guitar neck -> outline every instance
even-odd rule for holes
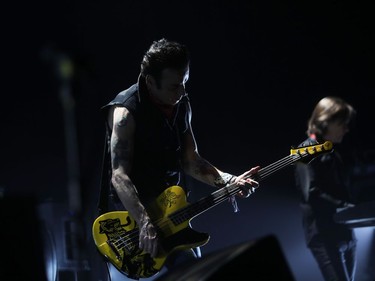
[[[235,184],[231,184],[214,192],[210,195],[180,209],[173,213],[168,217],[177,225],[191,219],[213,207],[225,201],[232,196],[238,193],[242,189]],[[332,151],[332,142],[326,141],[325,143],[321,144],[298,148],[291,150],[291,154],[261,169],[255,174],[251,175],[246,178],[251,178],[259,182],[276,172],[300,160],[312,159],[318,155]]]
[[[259,182],[263,180],[274,173],[302,159],[305,155],[301,154],[293,154],[285,157],[265,167],[260,169],[257,174],[249,176],[249,178],[251,178]]]
[[[210,195],[199,200],[181,209],[170,215],[170,219],[176,224],[184,222],[191,219],[196,216],[221,203],[225,201],[232,196],[238,193],[242,189],[235,184],[232,184],[225,187],[221,188],[214,192]],[[278,161],[260,169],[257,174],[250,176],[250,177],[259,182],[266,178],[277,171],[299,160],[304,156],[297,154],[295,155],[290,155],[283,158]]]

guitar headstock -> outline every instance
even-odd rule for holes
[[[323,142],[325,143],[313,145],[295,148],[291,148],[291,155],[296,155],[300,156],[303,161],[303,162],[307,163],[314,159],[316,157],[323,154],[330,153],[333,151],[333,146],[332,142],[328,141]]]

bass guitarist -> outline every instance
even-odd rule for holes
[[[102,109],[106,119],[107,136],[103,170],[102,187],[108,185],[108,205],[100,204],[100,212],[111,210],[126,210],[129,215],[126,221],[136,229],[136,244],[128,247],[129,256],[125,257],[114,249],[120,262],[116,267],[130,278],[135,279],[152,276],[155,272],[153,265],[153,258],[166,256],[163,268],[170,268],[188,259],[200,257],[199,247],[194,247],[194,242],[185,247],[177,247],[170,252],[159,229],[155,224],[155,216],[149,207],[167,188],[177,185],[182,187],[187,197],[188,193],[184,179],[185,174],[213,187],[221,188],[231,183],[241,188],[235,195],[231,196],[230,200],[237,212],[236,197],[247,198],[260,184],[250,176],[258,172],[259,166],[250,169],[238,177],[222,171],[200,156],[191,125],[192,114],[188,95],[184,89],[189,77],[190,58],[186,45],[164,39],[153,42],[144,55],[140,67],[140,74],[136,83],[120,93]],[[116,220],[105,221],[100,231],[109,236],[117,224]],[[166,201],[172,204],[174,197],[181,196],[168,191],[164,196]],[[117,246],[108,244],[110,250]]]

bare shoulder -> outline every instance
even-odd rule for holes
[[[108,123],[111,129],[120,129],[126,126],[134,126],[134,119],[132,115],[129,110],[125,107],[116,105],[112,105],[108,112]]]

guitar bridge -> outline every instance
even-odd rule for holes
[[[120,254],[115,245],[113,245],[113,243],[109,240],[107,240],[107,243],[114,253],[115,253],[116,257],[119,261],[122,261],[122,258]]]

